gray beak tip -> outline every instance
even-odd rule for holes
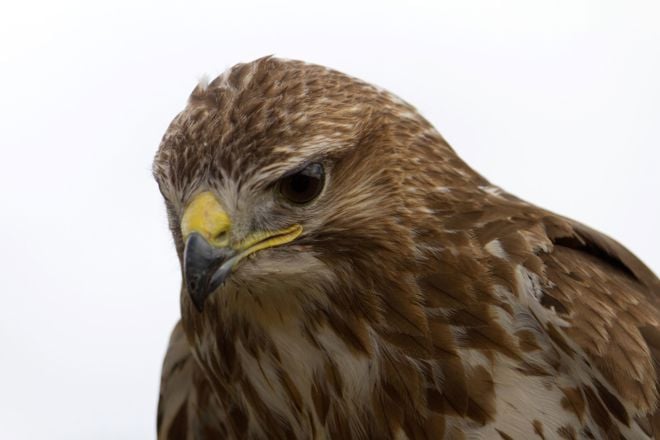
[[[231,271],[231,264],[226,264],[237,252],[229,248],[217,248],[210,244],[204,237],[197,233],[191,233],[186,241],[183,260],[185,284],[193,304],[199,313],[203,311],[204,304],[208,296],[224,282]]]

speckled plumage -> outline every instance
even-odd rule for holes
[[[274,230],[295,222],[304,226],[303,235],[285,246],[262,251],[236,269],[226,284],[211,295],[202,313],[194,308],[183,287],[181,297],[182,321],[174,330],[163,368],[158,424],[159,439],[236,438],[388,438],[407,439],[660,438],[657,373],[660,345],[658,302],[660,280],[633,255],[613,240],[581,224],[529,204],[495,187],[461,161],[436,130],[409,105],[390,93],[324,67],[267,57],[234,67],[207,85],[199,85],[165,134],[154,162],[154,173],[167,204],[170,224],[180,258],[184,247],[179,224],[183,210],[194,194],[212,190],[234,221],[230,236],[237,241],[254,229]],[[323,162],[329,175],[323,193],[309,206],[293,207],[276,202],[272,186],[279,176],[311,160]]]

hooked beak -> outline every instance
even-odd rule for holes
[[[201,312],[203,308],[204,302],[208,295],[220,286],[225,280],[231,271],[233,264],[232,259],[236,256],[237,252],[229,247],[219,248],[212,246],[200,233],[190,233],[185,245],[183,265],[187,290],[196,309]]]
[[[245,257],[260,250],[281,245],[292,241],[302,233],[302,226],[296,224],[278,231],[258,231],[251,234],[239,243],[231,246],[228,238],[231,227],[230,219],[212,193],[205,192],[195,196],[184,212],[181,226],[185,244],[183,259],[183,268],[186,288],[196,309],[201,312],[208,296],[221,286],[229,276],[236,265]]]

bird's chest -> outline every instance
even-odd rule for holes
[[[214,374],[219,382],[220,398],[227,412],[238,411],[242,420],[241,425],[237,427],[240,437],[267,438],[274,433],[279,432],[299,438],[324,438],[329,425],[338,430],[337,423],[346,423],[346,431],[350,431],[351,418],[359,417],[369,406],[371,389],[376,375],[372,360],[364,355],[354,353],[331,329],[323,328],[316,332],[313,339],[304,336],[299,328],[291,326],[270,332],[269,348],[256,349],[239,340],[234,343],[235,366],[231,375]],[[223,362],[223,358],[215,358],[209,363],[212,367]]]

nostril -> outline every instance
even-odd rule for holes
[[[201,281],[201,276],[198,275],[200,274],[192,274],[188,273],[186,277],[187,285],[189,291],[191,292],[195,292],[199,290],[202,284]]]

